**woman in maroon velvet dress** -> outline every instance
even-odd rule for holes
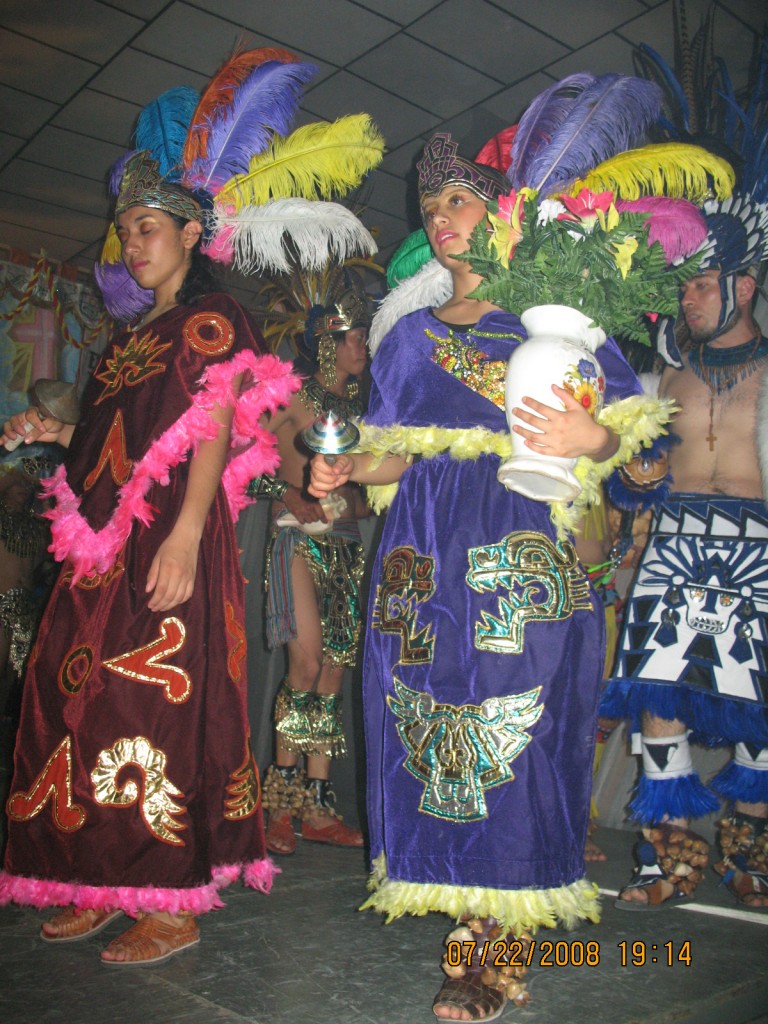
[[[0,884],[0,902],[68,907],[42,926],[41,938],[54,944],[92,936],[122,912],[138,920],[102,951],[102,962],[118,966],[160,961],[200,941],[196,915],[221,905],[217,890],[236,879],[268,892],[275,871],[265,852],[260,787],[247,725],[243,588],[233,521],[245,501],[243,488],[252,477],[276,469],[275,438],[258,425],[261,414],[286,402],[299,384],[279,360],[263,353],[261,338],[237,302],[211,290],[205,257],[198,256],[203,212],[192,194],[163,180],[146,153],[139,153],[126,164],[115,219],[124,263],[135,282],[155,295],[152,309],[116,335],[85,390],[82,419],[74,428],[28,410],[6,422],[0,444],[26,432],[25,440],[57,442],[67,448],[65,464],[51,483],[53,550],[63,565],[30,660],[8,810],[9,840]]]

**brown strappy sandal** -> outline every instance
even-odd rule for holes
[[[128,968],[149,966],[164,962],[173,956],[198,943],[200,939],[199,928],[194,916],[185,916],[181,924],[175,925],[169,924],[150,914],[139,918],[133,926],[110,943],[102,953],[101,961],[105,966]],[[123,960],[106,959],[103,954],[108,950],[114,952],[125,951],[127,955]]]
[[[105,928],[116,918],[122,914],[121,910],[103,911],[69,907],[44,924],[40,932],[40,937],[43,941],[55,944],[81,941],[99,933]],[[57,930],[57,934],[49,934],[44,930],[46,926],[54,926]]]

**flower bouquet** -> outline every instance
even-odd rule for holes
[[[594,193],[584,188],[576,197],[565,195],[538,202],[535,191],[523,188],[489,203],[488,221],[479,223],[471,237],[469,250],[461,256],[485,280],[469,294],[471,298],[490,301],[504,310],[519,313],[529,339],[515,351],[509,363],[506,382],[506,408],[510,428],[515,420],[512,410],[528,395],[551,407],[555,400],[550,386],[555,383],[571,393],[595,418],[601,413],[605,379],[594,352],[609,334],[649,344],[644,316],[677,313],[679,286],[695,272],[697,260],[686,258],[700,248],[706,236],[706,225],[697,207],[686,201],[658,197],[615,201],[612,192]],[[512,457],[501,464],[497,477],[505,486],[536,500],[574,500],[581,488],[573,472],[576,460],[541,454],[530,449],[518,434],[511,432]]]
[[[471,294],[471,298],[490,301],[506,310],[518,313],[535,305],[552,304],[575,307],[608,334],[649,344],[645,314],[670,315],[677,313],[679,286],[695,272],[696,260],[687,257],[698,250],[707,235],[700,209],[690,202],[662,197],[615,201],[612,192],[594,193],[585,188],[575,197],[563,195],[538,202],[536,193],[524,187],[489,203],[488,217],[491,231],[481,222],[471,236],[469,251],[462,256],[484,280]]]

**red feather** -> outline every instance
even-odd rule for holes
[[[237,53],[225,63],[210,81],[202,94],[192,119],[181,162],[185,168],[191,167],[194,160],[208,156],[207,145],[213,113],[219,106],[231,104],[235,92],[255,68],[269,61],[284,63],[298,63],[300,58],[288,51],[278,48],[263,47]]]
[[[504,174],[511,163],[511,149],[517,130],[517,124],[504,129],[487,142],[478,153],[475,158],[476,163],[492,166]]]

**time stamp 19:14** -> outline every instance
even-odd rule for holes
[[[506,940],[499,939],[481,942],[452,940],[447,943],[446,966],[457,967],[463,962],[470,966],[507,967],[595,967],[608,961],[607,950],[597,941],[568,941]],[[691,941],[652,943],[642,940],[629,941],[624,940],[611,947],[611,961],[622,967],[641,967],[656,964],[672,967],[691,967],[693,963]]]

